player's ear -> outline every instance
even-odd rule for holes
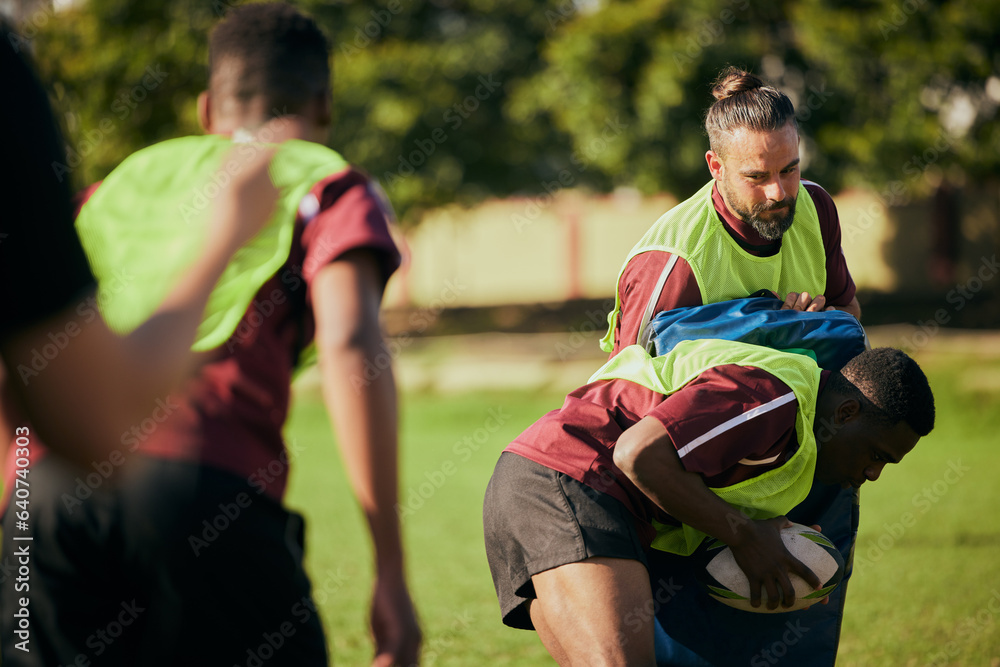
[[[715,180],[721,180],[721,177],[723,165],[721,157],[714,151],[710,150],[706,152],[705,157],[708,167],[712,176]]]
[[[853,398],[844,398],[837,406],[834,413],[835,423],[842,424],[855,420],[860,416],[860,402]]]
[[[197,103],[198,120],[203,130],[207,133],[211,133],[212,114],[210,98],[207,90],[202,92],[198,96]]]

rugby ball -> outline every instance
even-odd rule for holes
[[[780,531],[783,543],[790,553],[813,571],[822,583],[821,590],[813,590],[805,580],[793,573],[789,574],[796,596],[794,604],[790,607],[779,606],[772,610],[767,608],[768,595],[765,589],[761,593],[761,604],[758,608],[751,607],[749,581],[737,563],[730,548],[724,542],[716,541],[709,546],[707,555],[710,559],[703,573],[702,582],[711,597],[731,607],[755,613],[780,613],[804,609],[818,602],[835,590],[842,580],[844,572],[844,561],[839,551],[828,538],[811,528],[800,524],[794,524]]]

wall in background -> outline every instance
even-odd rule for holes
[[[620,190],[614,194],[597,196],[567,189],[538,197],[492,200],[472,209],[452,207],[430,211],[422,222],[399,238],[409,251],[406,263],[389,285],[385,304],[391,308],[442,308],[544,303],[611,297],[622,264],[630,249],[652,223],[678,202],[673,196],[642,197],[635,190]],[[851,190],[834,197],[841,219],[844,253],[859,289],[903,296],[946,291],[977,277],[988,283],[997,272],[993,267],[1000,244],[1000,188],[982,187],[965,189],[949,204],[929,199],[888,207],[885,198],[873,192]]]

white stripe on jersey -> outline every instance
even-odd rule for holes
[[[796,400],[792,391],[765,404],[753,408],[722,423],[678,450],[678,456],[682,458],[689,453],[706,442],[740,425],[769,412],[790,402]]]
[[[738,463],[744,465],[750,466],[765,465],[773,463],[779,459],[780,455],[776,455],[770,458],[758,460],[753,460],[745,458],[739,461]]]

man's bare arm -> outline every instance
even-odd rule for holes
[[[321,269],[312,283],[312,298],[317,330],[316,336],[325,402],[332,420],[353,491],[367,520],[374,546],[376,581],[372,602],[371,621],[376,647],[375,665],[412,664],[418,660],[421,635],[405,581],[403,549],[396,507],[398,497],[397,398],[391,365],[372,377],[365,366],[385,351],[379,321],[382,282],[377,262],[369,251],[353,250]]]
[[[817,589],[820,583],[816,575],[786,551],[778,531],[789,522],[783,517],[762,521],[749,520],[711,491],[699,475],[685,470],[665,428],[659,420],[646,416],[625,432],[615,444],[614,462],[637,487],[663,510],[681,522],[724,542],[731,547],[738,563],[749,579],[752,605],[759,606],[762,589],[766,591],[773,608],[777,607],[779,588],[786,607],[794,602],[794,591],[787,572],[795,572]]]

